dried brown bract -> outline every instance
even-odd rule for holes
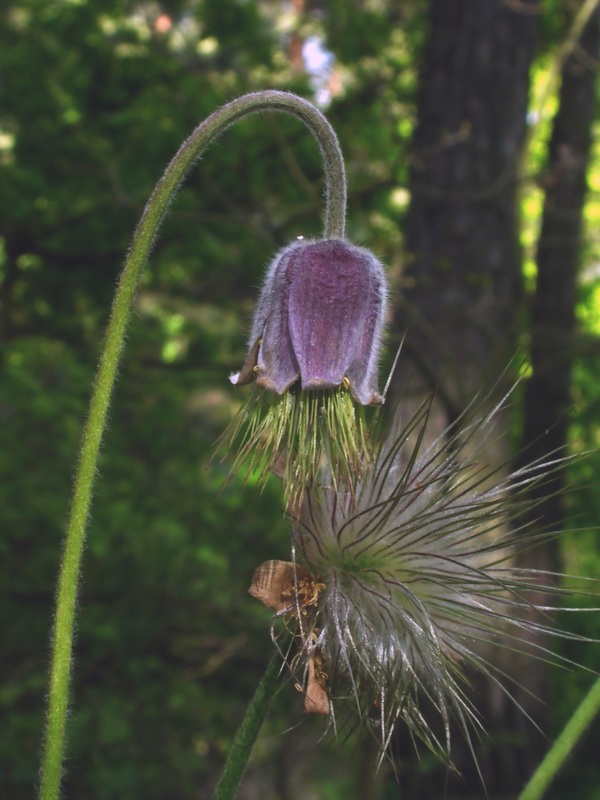
[[[254,572],[249,592],[254,597],[280,615],[289,619],[301,619],[300,633],[295,635],[300,649],[290,664],[293,674],[299,662],[306,663],[306,672],[305,676],[306,688],[297,680],[296,687],[305,694],[304,708],[307,713],[329,714],[329,702],[326,688],[326,675],[323,656],[317,647],[307,645],[307,641],[314,644],[317,638],[316,633],[312,628],[314,614],[320,596],[327,586],[296,563],[277,560],[270,560],[259,566]],[[307,638],[306,630],[307,626],[310,631]]]

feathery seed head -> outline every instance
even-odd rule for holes
[[[372,461],[364,465],[351,488],[331,484],[326,476],[308,490],[293,524],[295,544],[302,580],[311,575],[319,585],[318,600],[307,609],[300,594],[289,609],[299,625],[299,641],[308,677],[307,696],[320,688],[326,695],[334,726],[350,716],[376,729],[383,755],[396,722],[404,720],[414,735],[439,754],[449,759],[451,717],[467,736],[480,722],[467,690],[467,673],[474,668],[483,672],[510,696],[492,648],[499,645],[520,653],[533,646],[533,657],[551,660],[556,658],[541,645],[531,645],[527,639],[540,632],[564,636],[547,623],[546,608],[535,607],[535,592],[559,593],[552,576],[510,566],[517,547],[530,547],[537,535],[523,516],[526,507],[530,511],[526,490],[565,459],[536,463],[505,476],[480,464],[498,407],[480,419],[463,420],[428,447],[423,445],[429,410],[425,403],[406,427],[383,441]],[[446,735],[437,737],[423,711],[423,702],[438,710]]]

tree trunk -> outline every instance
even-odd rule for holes
[[[531,359],[532,375],[526,386],[523,446],[526,459],[542,458],[551,452],[562,450],[566,446],[575,328],[576,283],[580,253],[584,203],[587,189],[586,177],[592,140],[592,127],[595,117],[596,75],[600,41],[600,17],[598,9],[590,19],[576,48],[564,65],[558,106],[549,147],[548,165],[544,179],[545,199],[537,255],[537,283],[531,310]],[[556,471],[549,486],[542,489],[544,500],[536,515],[547,528],[560,529],[563,521],[562,502],[564,471]],[[560,567],[554,541],[547,567],[555,570]]]
[[[531,310],[531,338],[530,353],[532,374],[526,385],[522,462],[546,458],[552,453],[564,455],[567,441],[575,326],[576,284],[580,254],[584,204],[587,190],[586,176],[592,140],[592,128],[595,117],[596,72],[600,53],[600,10],[595,10],[583,32],[580,41],[563,67],[558,107],[549,144],[548,165],[544,179],[545,197],[537,255],[537,283]],[[565,471],[559,468],[542,485],[531,490],[534,522],[541,530],[560,531],[564,521],[563,505],[565,485]],[[544,709],[539,703],[532,705],[530,693],[548,698],[546,663],[531,661],[524,672],[517,699],[547,730]],[[519,566],[557,572],[561,569],[557,538],[545,542],[543,546],[520,555]],[[543,606],[552,601],[541,592],[537,599]],[[535,757],[528,766],[532,770],[537,761]],[[552,645],[539,638],[538,645]],[[534,748],[529,750],[530,755],[536,756]]]
[[[402,392],[402,405],[410,407],[434,388],[439,402],[433,414],[433,434],[437,435],[464,410],[477,391],[491,389],[517,349],[517,330],[523,318],[522,264],[519,244],[518,181],[527,120],[529,75],[534,49],[537,2],[498,0],[432,0],[430,30],[419,95],[410,174],[411,201],[407,217],[404,286],[393,329],[406,337],[391,401]],[[490,683],[473,676],[472,696],[492,737],[476,752],[490,797],[515,789],[521,779],[514,762],[519,755],[497,743],[506,737],[507,701]],[[465,781],[448,778],[447,791],[465,797],[479,797],[484,793],[469,747],[454,738],[453,759]],[[429,798],[435,793],[434,783],[421,780],[415,797]],[[501,451],[487,453],[492,464],[507,463],[506,444]],[[410,377],[410,394],[404,389]]]
[[[490,388],[517,349],[516,332],[526,319],[521,281],[517,186],[526,121],[529,71],[532,60],[537,3],[500,0],[432,0],[430,32],[421,83],[410,176],[411,201],[406,228],[407,267],[393,330],[408,333],[392,393],[397,396],[411,374],[414,395],[435,389],[440,400],[436,416],[438,431],[457,417],[477,390]],[[538,282],[531,313],[531,358],[533,374],[526,387],[524,431],[525,463],[565,445],[574,329],[575,284],[594,104],[594,72],[598,56],[598,16],[597,12],[563,71],[560,104],[549,149],[545,207],[538,251]],[[478,755],[490,797],[510,795],[522,785],[547,744],[517,708],[491,686],[477,686],[483,718],[493,737]],[[525,667],[515,655],[505,667],[524,689],[510,687],[519,703],[544,726],[542,702],[531,703],[528,690],[543,699],[546,692],[545,666],[529,658]],[[547,499],[535,511],[545,527],[560,528],[562,519],[560,494],[565,477],[559,472],[540,490]],[[481,788],[467,752],[453,754],[467,783],[448,787],[464,797],[481,796]],[[552,570],[557,568],[556,546],[549,544],[547,550],[533,553],[534,562],[520,565]],[[419,797],[430,797],[434,788],[422,780]]]
[[[410,178],[411,201],[407,220],[405,286],[394,328],[408,331],[402,360],[431,387],[441,391],[450,414],[457,413],[483,383],[491,381],[515,351],[515,326],[522,295],[516,193],[518,172],[526,124],[529,69],[534,51],[535,3],[521,2],[516,10],[504,0],[432,0],[430,32],[418,102],[418,117],[412,152]],[[399,383],[406,377],[406,368],[399,375]]]

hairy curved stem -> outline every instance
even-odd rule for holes
[[[251,114],[266,111],[288,112],[301,120],[318,142],[325,165],[326,213],[324,231],[326,237],[343,238],[345,225],[346,189],[343,159],[335,133],[321,113],[309,102],[292,94],[278,91],[265,91],[242,96],[215,112],[199,125],[181,147],[165,171],[148,202],[136,230],[117,288],[82,438],[59,577],[53,634],[48,709],[42,765],[40,800],[57,800],[60,789],[68,700],[69,680],[78,578],[99,450],[131,308],[142,270],[146,263],[158,229],[181,183],[197,158],[231,124]]]
[[[232,800],[242,777],[251,752],[261,727],[267,715],[274,697],[278,677],[281,670],[281,662],[277,650],[272,656],[264,674],[249,705],[244,719],[237,730],[220,779],[213,796],[213,800]]]
[[[556,740],[519,796],[517,800],[540,800],[569,755],[573,750],[579,740],[600,709],[600,678],[598,678],[584,699],[575,711],[563,730]]]

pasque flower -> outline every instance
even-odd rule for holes
[[[316,241],[299,240],[284,248],[271,263],[256,307],[246,360],[241,370],[230,378],[235,385],[253,383],[273,396],[254,395],[227,435],[230,442],[243,430],[237,462],[261,463],[264,470],[276,469],[279,462],[285,482],[287,502],[293,505],[317,474],[322,458],[326,456],[336,482],[348,485],[356,471],[369,454],[364,418],[357,406],[379,405],[384,401],[377,388],[377,371],[387,296],[386,278],[380,262],[367,250],[340,239],[324,239]]]
[[[272,262],[259,298],[254,318],[247,357],[242,370],[230,379],[235,384],[244,384],[255,380],[260,387],[282,394],[297,382],[304,390],[331,389],[345,385],[357,402],[363,405],[381,404],[383,400],[377,389],[377,372],[386,296],[386,280],[381,264],[369,251],[342,240],[300,241],[283,249]]]
[[[474,669],[484,672],[510,695],[494,651],[498,647],[532,653],[532,657],[552,659],[552,653],[530,641],[537,633],[562,635],[548,623],[548,608],[535,606],[539,591],[560,594],[552,575],[515,568],[511,560],[517,547],[531,547],[535,536],[522,514],[529,505],[527,490],[565,459],[533,464],[503,477],[484,466],[486,441],[500,406],[480,418],[466,419],[425,448],[429,407],[426,403],[408,424],[384,439],[371,463],[365,465],[352,487],[335,486],[325,475],[306,491],[299,513],[293,519],[296,559],[288,566],[258,570],[263,601],[277,574],[277,596],[267,604],[299,625],[299,654],[289,662],[299,683],[303,679],[297,663],[304,663],[306,672],[306,709],[329,713],[336,727],[352,718],[372,728],[384,753],[396,722],[404,721],[415,736],[444,757],[449,757],[452,718],[467,736],[480,722],[468,690],[467,674]],[[423,706],[440,714],[445,735],[435,734]]]

